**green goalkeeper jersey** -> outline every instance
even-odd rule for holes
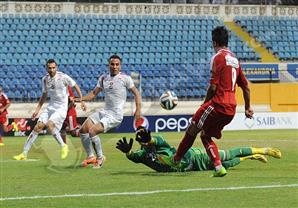
[[[158,155],[164,155],[171,156],[175,154],[176,150],[175,148],[170,146],[160,135],[152,136],[152,140],[148,146],[141,146],[141,149],[130,153],[126,155],[128,159],[136,163],[141,163],[159,172],[168,172],[187,171],[191,171],[209,170],[211,164],[208,156],[204,148],[190,148],[183,157],[181,161],[182,166],[178,169],[170,167],[161,163],[158,159]]]

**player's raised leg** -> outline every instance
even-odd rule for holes
[[[55,120],[55,116],[54,116],[56,113],[51,116],[51,118],[54,120],[49,120],[47,124],[48,130],[52,135],[58,143],[60,145],[61,149],[61,159],[65,159],[68,155],[69,150],[68,145],[65,144],[61,136],[59,131],[61,127],[63,120],[64,122],[64,118],[60,119],[57,121]],[[60,122],[61,124],[59,124]]]
[[[82,144],[86,152],[87,156],[87,158],[83,161],[82,161],[81,165],[82,167],[86,167],[90,164],[94,164],[96,162],[96,158],[94,155],[93,150],[92,143],[91,139],[89,135],[89,130],[94,124],[92,120],[88,118],[83,124],[80,130],[80,136]]]
[[[93,125],[89,130],[89,135],[92,141],[94,149],[96,153],[96,161],[93,165],[93,168],[98,168],[102,167],[102,166],[104,162],[105,158],[103,154],[102,148],[101,141],[98,135],[100,133],[104,132],[104,127],[102,123],[100,122],[98,123]]]
[[[236,158],[240,158],[242,162],[243,161],[248,159],[262,161],[260,162],[266,163],[267,161],[266,157],[263,156],[263,155],[253,151],[254,148],[250,147],[240,147],[238,148],[233,148],[226,151],[220,150],[220,153],[221,161],[225,161],[230,160]]]
[[[222,177],[226,175],[227,173],[225,168],[222,164],[220,159],[219,152],[217,146],[214,142],[211,137],[205,134],[204,131],[202,131],[201,136],[201,140],[205,148],[207,153],[215,168],[214,177]]]
[[[195,140],[197,135],[200,131],[200,130],[196,125],[194,122],[192,122],[186,131],[184,136],[179,145],[177,151],[174,156],[168,157],[170,156],[162,155],[159,158],[159,159],[162,163],[170,166],[175,168],[179,168],[181,166],[180,161],[184,155],[193,144]]]

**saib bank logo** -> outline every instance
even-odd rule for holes
[[[143,116],[141,116],[141,118],[137,120],[134,118],[133,125],[134,130],[136,131],[136,129],[140,126],[142,126],[147,129],[149,128],[149,123],[147,118]]]
[[[250,120],[250,118],[245,118],[244,123],[247,128],[251,129],[255,124],[255,121],[253,116]]]

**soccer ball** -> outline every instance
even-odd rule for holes
[[[169,90],[165,92],[161,95],[159,100],[161,107],[167,110],[171,110],[175,108],[178,103],[178,98],[176,94],[172,91]]]

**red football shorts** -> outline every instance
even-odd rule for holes
[[[231,122],[234,116],[235,115],[228,115],[217,112],[211,102],[212,101],[209,101],[202,105],[201,106],[193,116],[191,121],[194,121],[198,128],[204,130],[204,131],[207,136],[214,137],[218,139],[220,139],[222,135],[221,132],[224,127],[225,126]]]
[[[69,127],[69,131],[71,131],[77,128],[78,124],[77,126],[77,114],[75,108],[70,108],[68,111],[66,118],[64,121],[62,128],[64,130],[67,128],[65,127]]]
[[[8,123],[7,114],[1,114],[0,117],[0,124],[5,125],[5,126],[9,124]]]

